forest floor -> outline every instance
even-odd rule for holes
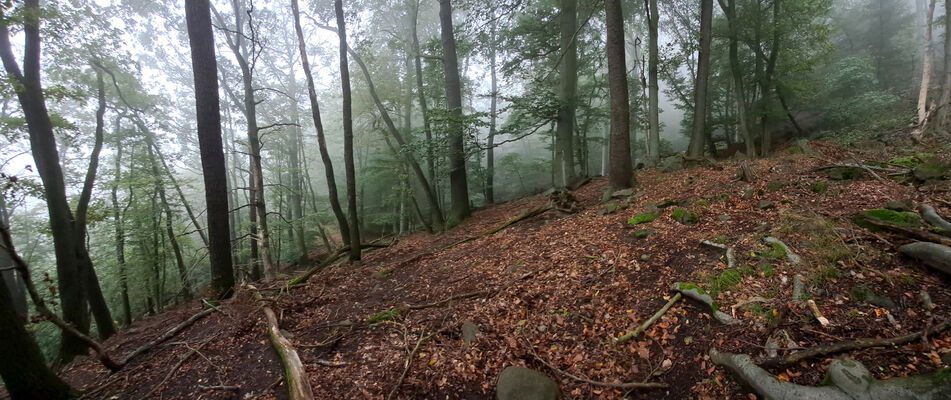
[[[92,358],[75,362],[64,369],[65,378],[90,399],[181,398],[288,398],[280,360],[269,342],[263,304],[275,309],[282,330],[299,351],[317,399],[386,398],[396,388],[394,398],[461,399],[494,398],[497,376],[507,366],[522,365],[542,372],[559,382],[564,398],[635,398],[698,399],[755,398],[706,357],[709,349],[762,356],[768,331],[784,330],[796,345],[807,348],[853,338],[889,337],[922,330],[931,320],[917,298],[926,289],[935,303],[934,324],[951,317],[951,290],[949,279],[897,254],[896,247],[909,241],[884,232],[870,233],[849,221],[855,213],[896,200],[934,205],[943,216],[951,214],[947,181],[932,186],[877,179],[830,180],[821,167],[837,163],[890,160],[915,149],[898,153],[887,137],[862,150],[813,141],[813,156],[781,150],[772,158],[747,162],[757,177],[751,184],[737,180],[741,162],[730,161],[667,173],[654,169],[639,171],[634,195],[613,202],[621,209],[611,215],[602,200],[608,182],[598,178],[574,192],[578,212],[547,211],[495,233],[443,250],[438,249],[489,230],[550,200],[542,194],[482,209],[463,224],[441,235],[418,233],[403,237],[390,247],[367,252],[360,265],[339,264],[317,274],[303,287],[287,289],[282,281],[242,288],[220,309],[112,375]],[[847,355],[865,364],[877,379],[928,373],[943,367],[941,358],[951,351],[948,332],[903,346],[852,351]],[[721,309],[741,320],[737,325],[722,325],[699,302],[679,301],[641,336],[617,346],[612,341],[649,318],[669,300],[674,282],[694,282],[714,293]],[[200,310],[194,302],[136,322],[107,343],[111,354],[125,354]],[[794,383],[817,385],[833,355],[768,370]],[[699,224],[687,226],[670,218],[675,207],[660,208],[656,220],[631,228],[627,220],[668,199],[699,215]],[[804,305],[788,306],[796,274],[806,277],[805,291],[832,324],[823,328]],[[602,382],[657,382],[670,385],[664,389],[626,391],[579,382],[551,368]],[[781,239],[804,260],[799,265],[779,256],[762,240],[766,235]],[[735,249],[737,274],[727,273],[723,250],[700,244],[704,240],[719,241]],[[860,287],[894,302],[890,309],[855,299],[854,290]],[[469,321],[481,331],[471,345],[462,341],[461,325]],[[828,181],[827,190],[812,190],[820,181]],[[262,303],[252,299],[254,291],[265,296]],[[730,307],[750,298],[756,300],[738,308]]]

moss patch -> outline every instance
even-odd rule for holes
[[[651,222],[655,220],[658,214],[650,213],[645,213],[643,214],[636,215],[628,220],[628,225],[637,225]]]
[[[824,180],[817,182],[811,186],[811,191],[815,193],[820,194],[827,192],[829,186],[828,181]]]
[[[770,249],[766,251],[758,253],[759,256],[768,259],[773,260],[786,259],[787,255],[786,249],[778,243],[769,243]]]
[[[685,209],[681,208],[676,208],[670,217],[684,225],[693,225],[698,223],[699,219],[698,215]]]
[[[367,318],[367,322],[371,324],[394,320],[399,317],[400,313],[399,309],[392,308],[387,310],[376,313]]]
[[[903,227],[921,227],[923,224],[921,218],[917,213],[911,212],[902,212],[885,209],[872,209],[861,212],[853,217],[852,221],[857,225],[872,231],[879,231],[881,229],[869,223],[869,219],[875,219]]]

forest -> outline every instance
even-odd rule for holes
[[[951,35],[951,0],[5,0],[0,8],[0,271],[0,399],[535,399],[949,399],[951,391]]]

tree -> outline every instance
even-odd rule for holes
[[[754,157],[756,153],[755,143],[752,138],[751,131],[748,126],[749,120],[746,96],[742,66],[740,62],[739,53],[740,28],[736,13],[736,0],[718,0],[718,1],[726,16],[729,26],[729,58],[731,74],[733,78],[733,95],[737,110],[737,117],[739,130],[744,140],[747,157]]]
[[[934,55],[933,42],[933,23],[936,0],[930,0],[927,12],[925,14],[925,34],[923,40],[925,41],[924,48],[924,58],[922,64],[922,74],[921,82],[917,104],[917,119],[919,124],[924,124],[928,111],[928,107],[927,103],[930,86],[932,67]]]
[[[607,52],[610,95],[610,138],[609,179],[613,188],[627,188],[633,184],[633,171],[630,150],[630,116],[628,92],[627,71],[625,57],[625,45],[623,15],[620,0],[605,0],[605,22],[607,39],[606,48]]]
[[[489,52],[490,72],[491,86],[490,123],[487,141],[486,158],[486,174],[485,191],[486,203],[491,204],[495,203],[494,186],[495,164],[495,146],[494,141],[497,134],[498,112],[498,100],[499,96],[498,83],[497,49],[499,45],[498,38],[498,20],[493,6],[492,19],[490,25]]]
[[[211,24],[209,0],[186,0],[186,21],[191,52],[196,103],[197,128],[204,182],[209,243],[209,256],[211,267],[211,289],[214,295],[220,298],[230,297],[233,292],[234,282],[228,214],[228,190],[224,156],[221,138],[222,134],[214,40]]]
[[[469,203],[468,188],[465,162],[464,135],[462,108],[461,86],[453,24],[451,0],[439,0],[440,12],[441,39],[443,47],[443,63],[444,67],[447,105],[451,117],[448,148],[450,167],[450,184],[451,206],[449,216],[450,223],[458,223],[471,215]],[[571,153],[566,154],[570,160]]]
[[[649,36],[648,65],[648,85],[649,89],[648,110],[648,115],[649,131],[647,145],[648,160],[651,165],[655,165],[659,160],[660,155],[659,116],[659,108],[658,104],[659,96],[658,73],[659,55],[658,32],[659,16],[657,0],[645,0],[647,11]]]
[[[700,47],[698,57],[697,75],[695,80],[693,121],[691,138],[688,148],[688,156],[693,157],[702,157],[706,135],[707,100],[708,82],[710,74],[710,61],[712,37],[712,16],[713,0],[701,0]]]
[[[944,72],[945,76],[942,85],[941,97],[939,103],[936,107],[938,108],[938,124],[942,126],[948,126],[949,107],[951,107],[951,1],[945,0],[945,13],[944,20],[945,30],[944,53]]]
[[[327,182],[330,204],[338,223],[340,232],[345,244],[350,244],[349,224],[339,202],[336,185],[336,180],[331,159],[327,148],[323,125],[321,119],[318,100],[314,81],[306,49],[306,43],[300,21],[298,0],[291,0],[292,10],[301,61],[308,88],[308,96],[311,106],[312,115],[317,134],[319,152],[323,163]]]
[[[360,259],[361,251],[360,229],[357,212],[356,183],[353,150],[353,129],[352,102],[348,58],[347,54],[348,46],[345,19],[341,0],[335,0],[334,4],[339,42],[340,74],[341,74],[344,147],[344,159],[346,175],[349,227],[349,235],[350,247],[349,256],[351,261],[356,261]]]
[[[561,7],[559,19],[561,56],[560,63],[560,77],[558,94],[559,106],[554,148],[554,161],[553,166],[555,178],[554,182],[555,186],[564,187],[573,183],[575,176],[573,157],[573,136],[575,124],[575,113],[577,105],[578,60],[577,51],[577,0],[561,0]]]

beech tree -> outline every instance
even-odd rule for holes
[[[633,171],[630,152],[630,114],[628,92],[627,70],[625,56],[625,42],[623,16],[620,0],[605,0],[605,16],[607,40],[607,51],[610,94],[610,147],[609,178],[613,187],[618,188],[630,187],[633,183]]]

